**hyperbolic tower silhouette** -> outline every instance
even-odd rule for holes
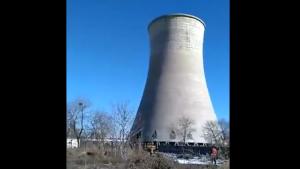
[[[155,19],[149,24],[148,29],[151,49],[150,60],[148,75],[142,99],[139,106],[130,134],[130,139],[139,139],[143,142],[155,141],[164,142],[181,142],[182,138],[176,129],[179,124],[179,119],[188,118],[194,122],[192,126],[193,130],[187,141],[197,143],[206,143],[203,135],[202,128],[206,121],[217,120],[211,101],[208,90],[205,77],[203,61],[203,44],[205,25],[202,20],[194,16],[186,14],[171,14],[161,16]]]

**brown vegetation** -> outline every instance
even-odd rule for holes
[[[104,148],[100,150],[100,149],[95,146],[90,146],[84,150],[83,148],[75,149],[67,149],[67,169],[79,169],[83,168],[88,169],[209,169],[216,168],[215,166],[206,165],[189,165],[179,164],[173,161],[158,153],[151,155],[147,152],[142,150],[135,150],[128,148],[127,154],[128,158],[127,161],[121,157],[120,149],[115,152],[108,148]],[[223,169],[229,169],[229,164],[225,163],[224,165],[217,168]]]

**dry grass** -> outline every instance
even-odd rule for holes
[[[209,169],[216,168],[216,166],[207,166],[191,165],[187,165],[179,164],[157,153],[150,156],[149,153],[142,150],[134,150],[127,148],[126,159],[122,158],[120,149],[102,148],[100,149],[95,146],[90,146],[85,149],[67,149],[67,169]],[[229,169],[229,163],[225,163],[224,165],[217,169]]]

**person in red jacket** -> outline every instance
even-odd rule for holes
[[[218,153],[218,151],[217,147],[213,146],[212,145],[211,151],[211,155],[210,153],[212,162],[213,163],[216,165],[216,161]]]

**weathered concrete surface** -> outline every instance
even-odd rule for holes
[[[206,83],[203,62],[203,43],[205,26],[201,20],[193,16],[182,14],[177,14],[173,15],[168,15],[160,17],[151,22],[149,26],[149,30],[151,49],[150,63],[147,80],[142,99],[133,125],[131,131],[131,135],[134,136],[140,132],[142,141],[151,141],[153,133],[156,131],[157,135],[157,141],[181,141],[182,137],[177,132],[175,140],[170,138],[171,131],[178,126],[178,120],[183,117],[188,117],[194,121],[193,127],[195,130],[192,134],[193,139],[187,140],[190,142],[198,142],[205,143],[202,134],[202,127],[205,122],[209,120],[216,120],[216,116],[212,105]]]

